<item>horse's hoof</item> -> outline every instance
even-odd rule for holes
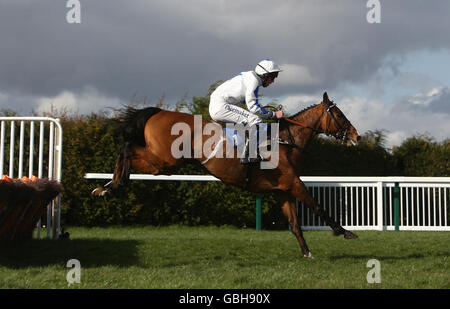
[[[314,259],[314,258],[311,252],[307,252],[309,253],[307,254],[302,255],[306,258]]]
[[[355,234],[349,231],[346,231],[344,235],[344,238],[347,239],[355,239],[359,237]]]
[[[91,195],[94,196],[99,196],[102,190],[102,189],[103,188],[99,187],[91,191]]]
[[[92,197],[93,196],[103,196],[109,192],[109,191],[107,188],[106,191],[103,187],[99,187],[95,189],[91,192]]]

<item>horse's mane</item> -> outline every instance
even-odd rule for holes
[[[287,118],[291,119],[302,113],[311,109],[317,106],[318,104],[319,106],[319,103],[317,104],[310,105],[310,106],[305,108],[293,115]]]

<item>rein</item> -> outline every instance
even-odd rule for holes
[[[340,131],[336,134],[332,134],[328,132],[326,131],[328,130],[323,131],[294,120],[287,118],[281,118],[284,120],[292,124],[306,128],[311,130],[319,134],[323,134],[332,135],[338,139],[340,139],[342,133],[342,140],[343,142],[347,138],[348,128],[343,128],[339,123],[331,112],[330,110],[337,105],[333,101],[330,106],[326,106],[324,102],[321,103],[325,106],[327,112],[331,119],[339,130]],[[291,140],[291,143],[286,142],[279,139],[279,143],[282,144],[288,145],[296,148],[302,151],[304,149],[292,142],[293,138],[288,126],[288,133]]]
[[[315,128],[311,127],[299,122],[293,120],[288,118],[282,118],[285,120],[291,123],[302,127],[307,128],[319,133],[326,133],[321,130],[319,130]]]

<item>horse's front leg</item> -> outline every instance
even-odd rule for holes
[[[308,191],[305,185],[300,179],[296,178],[292,187],[291,191],[292,195],[296,197],[301,202],[312,210],[314,214],[318,216],[325,221],[327,225],[331,227],[336,235],[343,235],[347,239],[352,239],[357,238],[357,235],[345,229],[339,224],[330,217],[318,204],[313,198]]]
[[[281,192],[277,194],[278,200],[282,202],[282,210],[288,221],[291,231],[297,239],[301,249],[304,257],[313,258],[313,257],[307,245],[302,232],[301,228],[298,224],[296,209],[295,200],[289,193]]]

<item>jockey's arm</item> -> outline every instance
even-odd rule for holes
[[[249,111],[265,120],[266,119],[270,119],[275,117],[275,113],[271,111],[264,108],[259,104],[258,99],[258,86],[254,89],[248,88],[245,97],[246,105]]]

